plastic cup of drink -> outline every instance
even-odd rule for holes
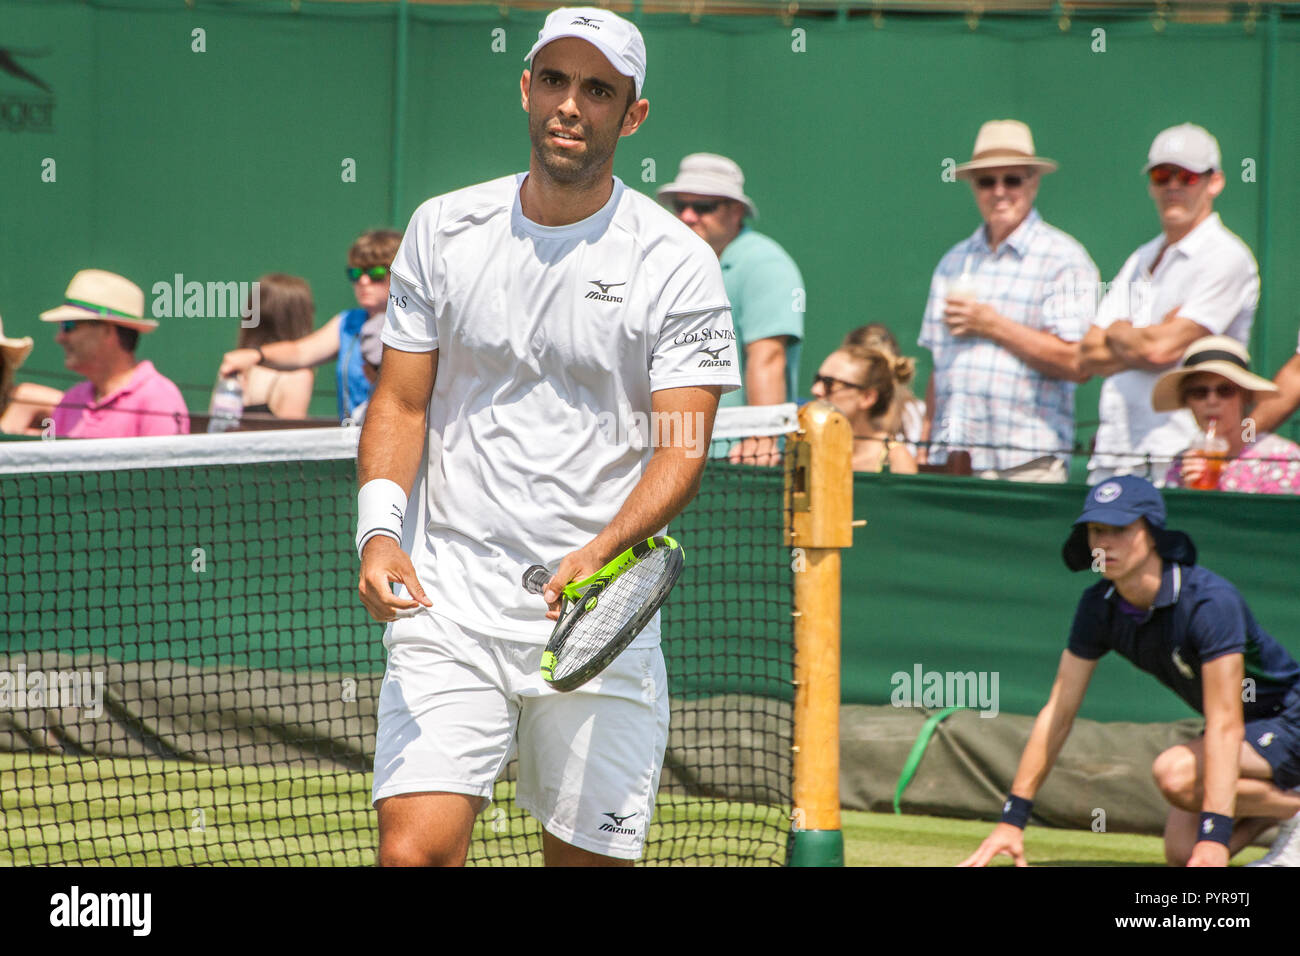
[[[1214,490],[1218,488],[1222,469],[1227,456],[1228,442],[1221,438],[1203,436],[1192,448],[1190,454],[1203,460],[1205,465],[1204,469],[1198,477],[1188,483],[1188,487],[1199,490]]]
[[[978,287],[974,276],[968,273],[964,273],[955,279],[949,280],[945,292],[948,299],[976,300],[978,293]]]

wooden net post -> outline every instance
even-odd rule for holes
[[[841,549],[852,545],[852,431],[847,419],[825,400],[805,404],[799,411],[800,433],[787,437],[785,461],[786,543],[791,549],[795,610],[794,806],[788,863],[793,866],[843,866],[839,789],[839,758]]]

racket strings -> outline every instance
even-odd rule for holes
[[[638,618],[658,597],[666,574],[670,551],[655,550],[618,576],[600,593],[597,606],[577,620],[567,636],[563,647],[557,657],[555,679],[560,679],[581,669],[597,657],[622,630]]]

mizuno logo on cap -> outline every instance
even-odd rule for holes
[[[572,21],[570,25],[577,25],[588,26],[596,30],[601,29],[596,24],[600,23],[601,21],[585,17],[577,17]]]

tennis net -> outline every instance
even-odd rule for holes
[[[370,795],[377,697],[385,665],[381,630],[356,600],[355,513],[355,428],[142,439],[0,443],[0,530],[3,540],[0,627],[0,864],[235,864],[370,865],[377,837]],[[782,477],[779,469],[728,462],[734,441],[715,441],[701,493],[670,531],[687,547],[687,566],[662,618],[673,717],[656,815],[649,829],[645,862],[657,864],[780,864],[785,859],[791,801],[793,627],[789,551],[782,546]],[[540,829],[514,802],[513,764],[477,823],[469,861],[483,866],[541,863]],[[795,429],[794,407],[725,410],[717,429],[720,436],[776,435]]]

